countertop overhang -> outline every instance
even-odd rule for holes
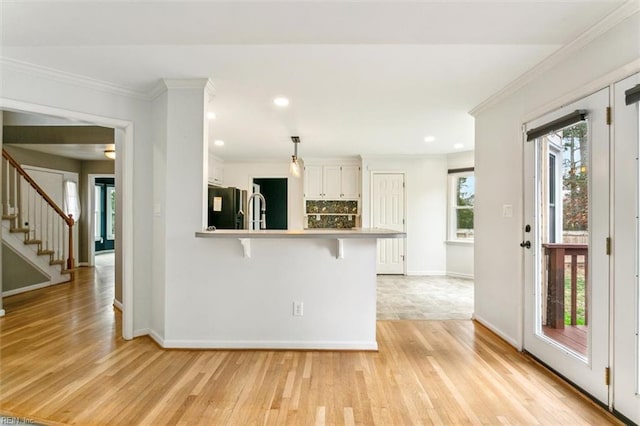
[[[386,229],[372,228],[353,228],[351,229],[313,229],[291,230],[247,230],[241,229],[235,230],[225,229],[209,231],[201,231],[194,233],[197,238],[238,238],[243,239],[266,238],[320,238],[343,239],[372,238],[406,238],[405,232]]]

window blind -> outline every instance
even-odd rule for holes
[[[573,112],[548,123],[527,131],[527,141],[531,141],[540,137],[582,121],[586,120],[588,114],[586,110],[577,110]]]

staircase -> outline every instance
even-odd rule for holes
[[[39,283],[38,288],[71,280],[74,268],[73,247],[73,217],[64,213],[62,209],[53,201],[3,148],[2,155],[2,184],[1,191],[2,213],[2,241],[29,263],[49,278],[49,282]]]

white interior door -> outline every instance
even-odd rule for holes
[[[525,315],[524,348],[529,352],[603,403],[608,403],[608,387],[605,382],[606,369],[609,365],[609,257],[607,253],[607,240],[610,230],[610,178],[609,127],[606,123],[606,109],[609,103],[609,89],[603,90],[527,124],[526,129],[533,140],[525,142],[525,226],[523,243],[525,272]],[[537,130],[542,133],[534,138],[532,132]]]
[[[640,73],[622,81],[614,86],[614,126],[615,130],[614,183],[614,221],[613,248],[615,281],[614,286],[613,353],[613,408],[637,424],[640,424],[640,344],[638,334],[640,327],[640,293],[638,285],[639,251],[638,219],[640,208],[639,202],[640,196],[638,157],[639,153],[639,103],[626,105],[625,92],[640,83]]]
[[[405,225],[404,200],[404,174],[392,173],[374,173],[372,179],[372,186],[373,190],[372,199],[372,223],[374,228],[382,228],[400,231],[404,231]],[[377,247],[377,265],[376,270],[378,274],[404,274],[404,239],[379,239]]]

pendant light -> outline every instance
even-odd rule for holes
[[[291,160],[289,171],[291,175],[297,178],[299,178],[301,174],[300,165],[298,161],[297,150],[297,146],[300,142],[300,138],[297,136],[292,136],[291,138],[294,145],[294,153],[292,156],[292,162]]]

